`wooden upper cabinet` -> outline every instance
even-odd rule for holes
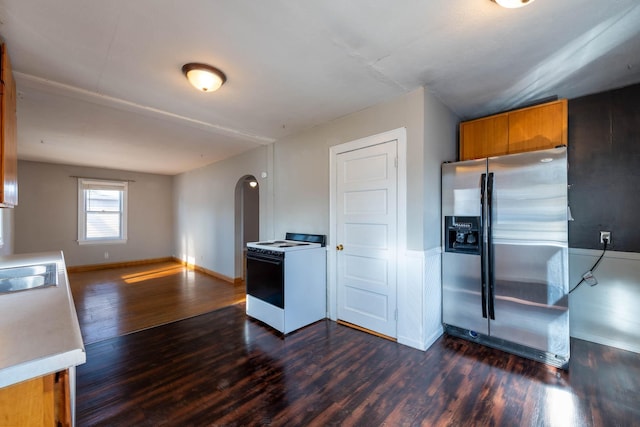
[[[0,152],[0,207],[12,207],[17,205],[18,201],[17,166],[17,128],[16,105],[16,87],[11,68],[11,63],[7,52],[6,43],[0,46],[1,61],[0,78],[1,82],[0,87],[0,127],[1,131]]]
[[[560,100],[495,115],[460,123],[460,160],[465,160],[551,148],[561,145],[567,145],[568,109],[567,99]]]
[[[568,104],[566,99],[514,111],[509,113],[509,154],[544,149],[553,148],[559,145],[567,145],[568,109]]]
[[[461,160],[481,158],[508,153],[508,117],[506,113],[461,123],[460,128],[460,156]]]

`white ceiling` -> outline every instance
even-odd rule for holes
[[[489,0],[245,0],[222,1],[202,0],[0,0],[0,34],[7,43],[18,87],[18,150],[20,159],[172,174],[203,166],[425,86],[463,119],[490,114],[553,95],[570,98],[640,82],[640,2],[636,0],[538,0],[523,9],[504,9]],[[218,92],[205,94],[192,89],[180,71],[186,62],[206,62],[225,71],[228,81]]]

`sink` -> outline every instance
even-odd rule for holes
[[[44,264],[6,268],[0,268],[0,293],[8,293],[46,287],[53,286],[57,286],[57,263]]]

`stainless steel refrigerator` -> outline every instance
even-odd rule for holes
[[[566,146],[554,149],[442,164],[442,208],[443,246],[442,267],[443,289],[443,322],[447,333],[559,367],[566,368],[570,357],[568,295],[568,266],[567,167]]]

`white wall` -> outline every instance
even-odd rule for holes
[[[409,227],[411,231],[408,246],[423,250],[423,205],[424,101],[425,91],[421,88],[399,98],[344,117],[283,139],[270,146],[260,147],[238,156],[174,177],[174,199],[176,208],[175,251],[177,257],[231,278],[235,276],[233,253],[229,246],[235,239],[234,191],[238,180],[247,174],[257,177],[260,187],[260,239],[283,237],[287,231],[320,234],[329,234],[329,147],[367,136],[401,127],[407,127],[408,143],[408,194],[410,217]],[[456,145],[455,140],[441,143]],[[439,182],[433,182],[434,188],[439,188]],[[267,172],[267,177],[262,179],[262,172]]]
[[[267,146],[263,146],[226,160],[179,175],[174,177],[174,205],[175,209],[174,248],[175,256],[185,261],[205,268],[230,279],[236,279],[238,272],[236,255],[236,222],[243,218],[235,211],[236,189],[238,181],[247,175],[261,177],[262,172],[269,174],[271,162],[270,158],[272,150]],[[269,203],[270,186],[268,179],[258,178],[259,186],[260,233],[262,239],[270,229],[269,215],[271,207]]]
[[[419,255],[409,252],[407,259],[419,259],[421,263],[421,270],[412,268],[409,262],[408,274],[413,271],[421,271],[420,288],[416,288],[408,300],[414,306],[419,300],[422,307],[419,330],[412,322],[402,331],[404,339],[419,340],[420,345],[412,345],[418,348],[428,348],[443,332],[442,322],[441,249],[441,164],[445,161],[455,161],[457,157],[457,131],[459,119],[433,95],[426,93],[424,99],[425,134],[424,163],[424,204],[423,213],[425,250]]]
[[[172,204],[172,177],[168,176],[65,165],[20,161],[18,167],[19,193],[19,205],[14,209],[15,253],[24,253],[55,250],[63,250],[67,266],[73,266],[120,262],[167,257],[171,255],[173,213]],[[129,186],[128,209],[128,241],[124,244],[77,245],[77,206],[78,200],[77,179],[70,176],[79,176],[115,180],[133,180]],[[109,258],[105,260],[105,252],[109,252]]]
[[[445,161],[457,161],[457,132],[459,120],[450,110],[431,94],[427,93],[424,98],[425,136],[424,163],[424,208],[423,212],[425,225],[424,236],[424,247],[428,250],[441,247],[441,164]]]
[[[423,157],[425,140],[424,131],[424,88],[419,89],[395,99],[349,115],[277,141],[274,147],[274,237],[282,237],[287,231],[324,234],[329,234],[329,147],[402,127],[407,129],[407,201],[407,226],[410,231],[407,246],[413,249],[423,249],[423,202],[424,198],[423,167]],[[455,141],[442,141],[442,144],[455,144]]]

